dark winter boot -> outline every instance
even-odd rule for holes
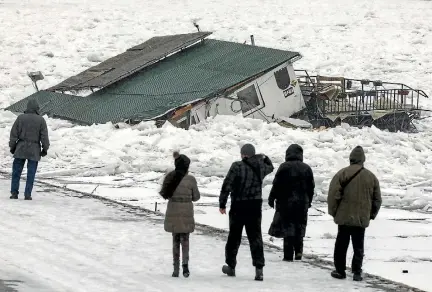
[[[235,269],[234,269],[227,265],[224,265],[222,268],[222,272],[228,276],[233,277],[237,276],[235,274]]]
[[[25,196],[25,200],[32,200],[32,197],[30,196]]]
[[[331,274],[331,276],[336,279],[344,279],[346,278],[346,274],[344,273],[340,273],[335,270],[336,271],[332,271]]]
[[[296,253],[295,256],[295,260],[299,260],[297,261],[302,260],[302,253]]]
[[[263,281],[263,269],[261,268],[256,268],[256,272],[255,279],[257,281]]]
[[[284,256],[283,261],[289,262],[293,262],[293,259],[291,258],[285,258]]]
[[[186,279],[187,278],[191,275],[190,274],[188,267],[188,264],[185,264],[181,267],[183,267],[183,275]]]
[[[172,277],[179,277],[179,263],[174,263],[174,270],[172,274]]]
[[[363,279],[362,275],[360,274],[362,273],[355,273],[353,276],[353,280],[356,281],[362,281]]]
[[[10,197],[10,199],[18,199],[18,194],[12,194]]]

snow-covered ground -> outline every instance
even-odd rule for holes
[[[376,220],[372,222],[366,233],[364,269],[367,273],[378,275],[382,277],[428,291],[432,291],[432,285],[428,278],[432,267],[431,247],[432,243],[432,215],[402,210],[383,208]],[[114,182],[108,178],[99,178],[100,184],[92,184],[90,180],[98,180],[93,177],[84,184],[73,180],[69,185],[67,182],[49,181],[51,184],[97,195],[131,205],[159,211],[165,213],[166,203],[158,194],[159,186],[156,182],[145,182],[142,187],[127,187],[128,180]],[[304,252],[309,256],[317,256],[321,259],[332,261],[334,245],[337,232],[337,227],[327,213],[327,206],[317,201],[310,210]],[[206,190],[201,188],[202,194],[201,200],[195,204],[195,219],[200,223],[222,229],[228,230],[228,218],[219,214],[218,209],[218,198]],[[267,233],[275,211],[264,203],[263,220],[262,225],[263,235],[266,242],[282,247],[282,240],[269,237]],[[348,258],[349,266],[351,261],[352,251],[350,246]],[[409,270],[406,275],[403,270]],[[118,186],[109,185],[110,183]]]
[[[371,291],[386,291],[375,286],[368,280],[363,283],[356,283],[349,279],[343,281],[331,279],[328,270],[306,263],[286,263],[281,261],[280,253],[266,249],[266,266],[264,270],[264,283],[253,281],[254,273],[247,245],[241,246],[238,259],[237,278],[228,278],[221,273],[221,267],[224,261],[224,252],[225,238],[217,237],[198,231],[191,236],[190,265],[191,275],[189,279],[171,277],[172,269],[172,235],[164,232],[161,218],[143,213],[135,214],[121,208],[107,205],[97,200],[84,198],[75,194],[47,188],[36,188],[35,200],[31,201],[17,200],[10,200],[5,196],[1,196],[0,229],[0,290],[4,282],[15,289],[2,291],[35,292],[56,292],[135,291],[158,292],[181,291],[279,291]],[[0,178],[0,190],[3,194],[8,192],[9,182]]]
[[[168,1],[113,0],[25,1],[0,0],[0,108],[4,108],[34,91],[26,72],[41,70],[46,78],[38,85],[44,89],[58,82],[155,35],[193,32],[192,18],[198,21],[202,30],[214,31],[213,38],[240,42],[249,41],[249,34],[254,34],[257,45],[300,51],[304,57],[295,65],[313,73],[400,82],[423,89],[432,96],[432,22],[432,2],[420,0],[311,0],[307,1],[247,0],[190,0]],[[145,123],[132,128],[115,129],[112,125],[78,127],[63,121],[48,119],[52,144],[49,154],[40,164],[39,173],[41,178],[74,180],[81,183],[87,179],[82,176],[112,176],[104,179],[104,183],[135,187],[114,189],[101,186],[95,191],[102,195],[136,199],[137,194],[148,204],[154,204],[151,189],[155,190],[157,182],[165,170],[172,167],[172,150],[179,149],[193,160],[191,169],[204,193],[211,197],[217,195],[224,175],[232,162],[238,158],[239,146],[246,142],[255,143],[258,151],[268,154],[277,166],[283,161],[285,149],[293,142],[304,146],[305,161],[313,167],[317,185],[317,202],[325,202],[329,180],[336,171],[347,164],[350,150],[357,145],[362,145],[367,153],[366,167],[374,171],[380,180],[384,197],[385,215],[404,218],[408,215],[429,217],[432,211],[431,140],[432,120],[427,119],[417,122],[419,134],[389,133],[372,128],[357,129],[344,126],[322,131],[293,130],[255,120],[221,116],[186,131],[169,127],[160,129]],[[429,224],[418,224],[387,220],[381,217],[370,227],[368,245],[377,241],[377,246],[367,250],[366,270],[419,286],[424,285],[422,269],[430,263]],[[310,223],[308,244],[310,252],[329,258],[335,230],[328,217],[321,215]],[[11,159],[7,143],[10,128],[15,117],[11,112],[0,112],[0,139],[4,142],[0,150],[0,170],[10,171]],[[226,228],[224,218],[197,214],[200,221]],[[203,205],[198,211],[213,214],[215,197],[202,199],[211,205],[207,211]],[[399,270],[409,265],[409,269],[420,270],[417,274],[399,274]],[[273,174],[266,179],[264,191],[268,194]],[[422,100],[421,105],[432,110],[432,100]],[[401,213],[393,208],[414,210],[418,213]],[[84,189],[92,192],[96,186],[89,183]],[[318,208],[325,211],[324,203]]]

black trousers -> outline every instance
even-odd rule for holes
[[[236,202],[236,204],[232,205],[229,214],[229,231],[228,240],[225,249],[226,264],[232,268],[236,268],[237,261],[236,259],[241,242],[243,227],[245,227],[250,247],[253,266],[260,268],[264,267],[265,263],[263,245],[262,233],[261,229],[262,213],[261,208],[262,202],[251,201],[253,202],[244,201],[246,202]]]
[[[353,273],[362,273],[362,268],[364,253],[364,244],[365,228],[340,225],[338,227],[338,234],[336,240],[334,254],[334,264],[337,272],[344,274],[346,269],[346,259],[348,247],[349,247],[350,239],[352,240],[354,254],[351,267]]]
[[[302,254],[303,252],[303,238],[301,235],[297,234],[295,236],[291,236],[287,237],[284,238],[283,243],[284,259],[291,260],[293,260],[293,252],[296,254]]]

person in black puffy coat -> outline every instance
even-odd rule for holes
[[[273,209],[276,205],[274,218],[269,230],[269,235],[278,238],[284,238],[284,261],[293,261],[294,255],[296,260],[301,260],[303,253],[303,240],[306,230],[308,215],[308,210],[311,206],[314,193],[315,184],[312,170],[309,165],[303,162],[303,151],[302,147],[296,144],[291,144],[286,152],[286,162],[280,165],[274,179],[272,188],[269,196],[268,203]]]

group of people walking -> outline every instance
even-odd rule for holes
[[[354,281],[362,281],[365,229],[369,226],[370,221],[376,218],[382,202],[379,181],[372,172],[364,167],[365,155],[362,147],[356,146],[349,156],[350,165],[338,171],[331,181],[328,193],[328,213],[333,217],[338,229],[334,252],[334,270],[330,276],[339,279],[346,278],[346,256],[351,238],[354,254],[351,267]],[[235,276],[236,261],[244,227],[249,241],[253,265],[256,269],[255,280],[262,281],[265,261],[261,226],[262,216],[262,186],[264,178],[275,170],[269,157],[262,154],[256,154],[254,146],[246,143],[240,150],[241,160],[232,164],[224,180],[219,197],[219,212],[226,215],[226,207],[229,196],[231,200],[229,215],[229,232],[225,250],[225,264],[221,271],[228,276]],[[303,255],[303,240],[305,236],[308,217],[308,210],[311,206],[314,194],[315,183],[312,169],[303,160],[303,148],[296,144],[291,144],[286,151],[285,162],[281,164],[275,175],[268,200],[269,207],[276,209],[269,231],[269,235],[283,239],[283,261],[301,260]],[[168,200],[164,226],[165,231],[172,233],[174,270],[172,276],[177,278],[180,273],[180,255],[182,255],[182,270],[184,278],[189,276],[189,235],[195,230],[193,203],[201,199],[196,179],[189,172],[190,160],[186,155],[175,152],[174,157],[175,170],[165,176],[160,193],[163,198]],[[25,200],[33,200],[31,195],[39,159],[46,155],[50,145],[47,126],[44,118],[39,115],[39,104],[34,100],[29,100],[25,113],[17,118],[11,129],[9,144],[10,151],[14,156],[10,199],[18,199],[20,178],[27,160],[27,180],[24,195]]]
[[[350,165],[340,170],[331,180],[328,195],[328,211],[338,226],[338,231],[334,252],[334,262],[335,270],[331,272],[331,276],[338,279],[346,279],[346,259],[349,243],[351,238],[354,252],[351,268],[354,281],[362,281],[362,268],[364,253],[364,242],[365,230],[378,213],[382,202],[379,181],[373,173],[364,167],[365,155],[362,146],[356,146],[350,154]],[[245,228],[249,242],[253,265],[255,269],[255,280],[262,281],[265,261],[261,226],[262,218],[262,186],[264,178],[274,170],[272,162],[266,155],[255,153],[254,145],[246,144],[240,150],[241,160],[232,164],[223,182],[219,198],[219,212],[226,215],[226,207],[229,196],[232,200],[229,212],[229,232],[225,250],[225,264],[222,268],[223,273],[232,277],[236,276],[237,255],[241,242],[243,228]],[[268,232],[272,236],[283,239],[283,260],[289,262],[303,259],[303,240],[305,236],[309,209],[312,205],[315,186],[313,172],[310,166],[303,162],[303,150],[300,145],[292,144],[287,149],[284,162],[280,166],[275,175],[268,200],[268,205],[276,210]],[[180,245],[182,248],[182,264],[184,277],[189,277],[189,234],[195,230],[193,202],[199,201],[200,195],[195,178],[188,173],[190,158],[175,151],[174,156],[175,170],[168,173],[164,179],[160,194],[169,201],[165,217],[165,231],[172,233],[173,241],[174,277],[179,277],[180,259]]]

